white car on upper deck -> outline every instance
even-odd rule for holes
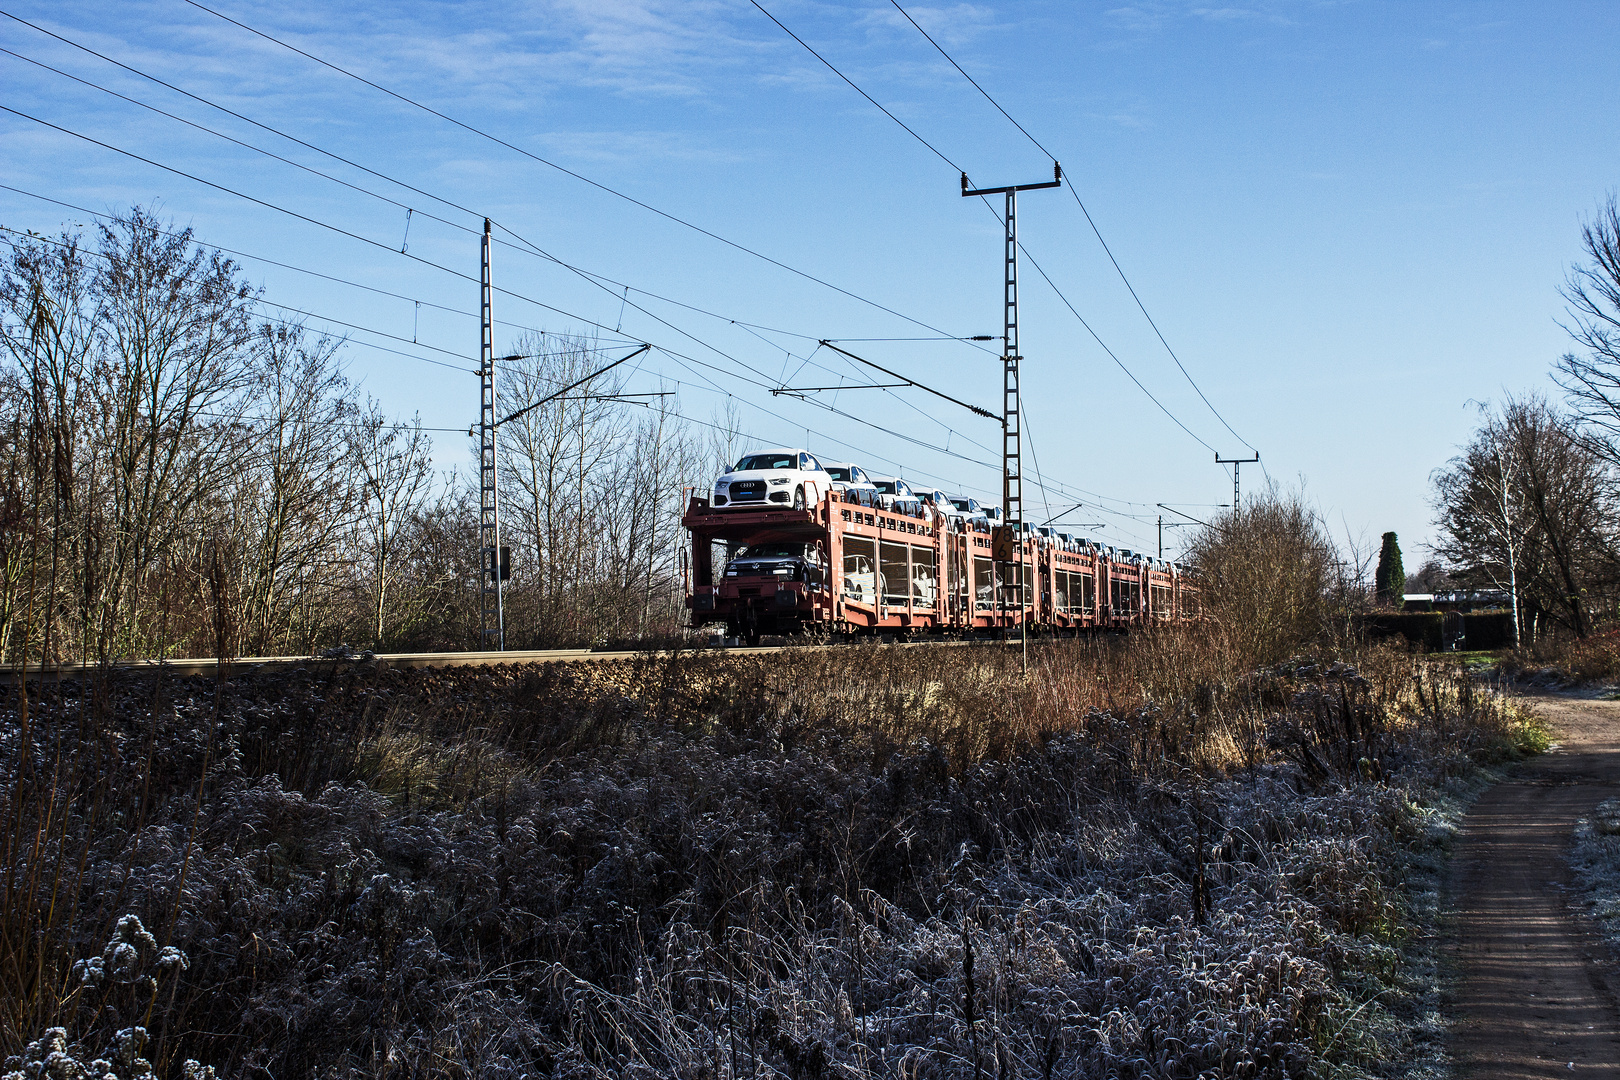
[[[853,463],[828,461],[822,464],[831,478],[831,487],[849,501],[869,506],[876,505],[877,489],[863,469]]]
[[[739,460],[735,467],[716,480],[710,506],[722,511],[803,508],[820,501],[832,487],[832,478],[816,458],[807,451],[799,448],[780,448],[749,453]]]
[[[903,479],[893,476],[873,476],[869,478],[877,489],[878,504],[882,509],[895,513],[914,517],[921,516],[921,500]]]

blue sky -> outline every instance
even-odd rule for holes
[[[822,336],[973,403],[998,404],[998,361],[968,344],[849,339],[1000,333],[1000,224],[984,204],[960,198],[957,173],[744,1],[309,4],[207,0],[217,10],[537,155],[917,321],[911,322],[777,268],[325,68],[180,0],[7,2],[11,14],[469,211],[465,213],[317,154],[138,77],[10,19],[0,20],[0,46],[384,195],[405,209],[243,149],[4,54],[0,103],[376,242],[367,244],[4,113],[0,183],[103,212],[148,203],[204,241],[398,293],[398,300],[244,258],[271,301],[406,339],[350,330],[349,373],[391,410],[449,429],[476,418],[477,285],[397,253],[397,249],[476,278],[478,251],[475,230],[481,215],[568,263],[633,288],[629,296],[510,246],[495,251],[496,300],[498,349],[528,328],[589,331],[667,346],[636,369],[636,389],[677,389],[681,410],[702,421],[733,400],[750,435],[998,496],[997,426],[919,395],[858,391],[823,396],[851,419],[749,383],[821,385],[859,377],[815,342]],[[1190,435],[1136,387],[1029,264],[1022,267],[1027,432],[1053,513],[1085,499],[1071,520],[1104,521],[1113,543],[1152,549],[1157,502],[1199,508],[1230,499],[1230,475],[1211,458],[1260,451],[1243,482],[1301,484],[1341,533],[1369,543],[1395,528],[1414,567],[1429,535],[1428,477],[1471,432],[1475,402],[1549,385],[1547,369],[1568,346],[1558,286],[1578,254],[1579,227],[1620,176],[1612,71],[1620,7],[1607,3],[1034,3],[906,8],[1053,155],[1212,411],[1153,334],[1067,190],[1030,193],[1020,201],[1022,240],[1076,310]],[[767,9],[981,185],[1044,180],[1051,161],[975,91],[887,1],[761,0]],[[52,232],[85,216],[0,190],[0,225]],[[465,465],[466,439],[444,432],[436,441],[441,466]],[[372,349],[367,341],[452,368]]]

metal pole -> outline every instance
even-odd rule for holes
[[[963,197],[1005,193],[1004,308],[1003,490],[1005,523],[1002,529],[1012,542],[1013,570],[1016,577],[1020,616],[1020,638],[1025,671],[1028,664],[1028,596],[1023,574],[1026,552],[1021,503],[1021,440],[1020,353],[1018,335],[1018,316],[1016,195],[1018,191],[1059,187],[1062,181],[1061,165],[1054,161],[1054,179],[1048,182],[983,189],[971,189],[965,172],[961,178]]]
[[[1228,464],[1234,464],[1234,500],[1232,505],[1235,514],[1240,506],[1240,467],[1242,463],[1257,463],[1260,459],[1258,452],[1248,458],[1222,458],[1217,451],[1215,459],[1217,463]]]
[[[1008,523],[1016,540],[1014,568],[1020,617],[1020,639],[1024,662],[1027,668],[1028,644],[1028,601],[1023,572],[1025,548],[1022,528],[1020,388],[1019,381],[1020,367],[1018,315],[1016,187],[1006,191],[1005,230],[1004,331],[1003,469],[1004,505]]]
[[[504,613],[498,513],[497,464],[493,343],[491,264],[491,223],[486,217],[481,242],[481,307],[480,382],[480,490],[481,496],[479,536],[481,553],[480,611],[480,648],[488,648],[492,637],[497,651],[504,651]]]

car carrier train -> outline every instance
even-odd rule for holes
[[[725,623],[729,635],[755,642],[762,634],[995,634],[1026,626],[1032,631],[1120,630],[1198,617],[1198,591],[1185,570],[1172,563],[1044,529],[1025,528],[1020,535],[939,492],[917,495],[848,481],[860,471],[823,466],[804,450],[782,450],[747,456],[717,484],[710,498],[691,493],[682,522],[691,537],[690,559],[684,560],[686,601],[694,627]]]

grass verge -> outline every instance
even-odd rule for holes
[[[706,1076],[1386,1076],[1414,1068],[1431,1044],[1433,875],[1464,787],[1486,765],[1536,750],[1539,728],[1462,672],[1387,650],[1245,670],[1206,638],[1177,634],[1039,645],[1028,676],[1006,650],[852,648],[761,656],[690,655],[568,665],[410,672],[343,666],[214,681],[149,679],[45,688],[0,744],[7,791],[0,976],[14,987],[0,1037],[19,1068],[46,1051],[106,1060],[117,1077],[138,1075],[131,1054],[166,1072],[215,1068],[223,1075]]]

